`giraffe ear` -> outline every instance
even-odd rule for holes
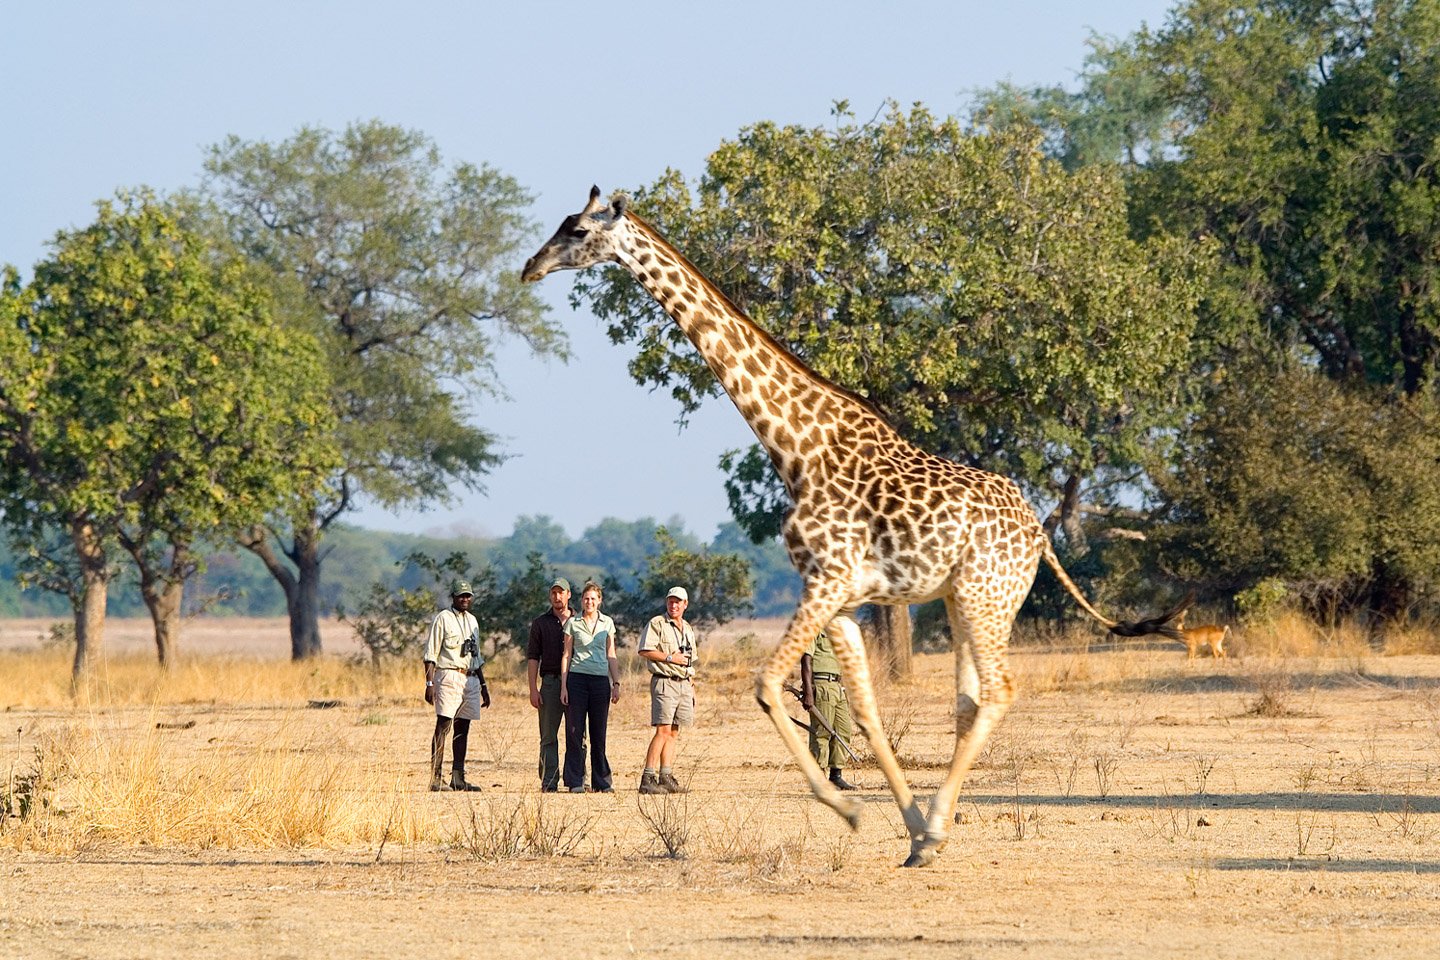
[[[582,215],[589,215],[599,210],[603,205],[600,199],[600,188],[596,185],[592,185],[588,201],[585,207],[582,211]]]
[[[625,216],[628,211],[628,198],[623,194],[619,194],[614,199],[612,203],[612,219],[617,220]]]

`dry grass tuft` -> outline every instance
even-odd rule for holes
[[[1286,611],[1264,621],[1247,625],[1236,645],[1237,651],[1249,657],[1293,658],[1310,657],[1365,657],[1373,652],[1368,632],[1362,627],[1349,621],[1332,628],[1321,628],[1308,618],[1298,613]]]
[[[516,799],[486,798],[484,809],[472,805],[450,842],[479,862],[496,863],[527,857],[545,858],[572,855],[587,838],[599,817],[597,812],[560,808],[554,803],[547,803],[543,796],[531,795]]]

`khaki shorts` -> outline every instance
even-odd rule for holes
[[[463,671],[441,668],[435,672],[435,710],[438,717],[474,720],[479,719],[481,701],[480,678],[476,676],[467,676]]]
[[[651,725],[691,726],[694,722],[694,692],[693,683],[689,680],[678,680],[652,675],[651,680]]]

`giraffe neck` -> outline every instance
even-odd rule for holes
[[[882,417],[863,400],[817,375],[748,317],[655,230],[632,214],[627,220],[631,232],[619,251],[619,259],[690,339],[771,458],[793,497],[805,460],[829,445],[818,436],[840,424],[875,427],[875,438],[893,433]]]

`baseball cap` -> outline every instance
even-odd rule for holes
[[[473,591],[471,583],[466,580],[457,579],[452,582],[450,592],[452,597],[456,597],[464,595],[469,595],[473,596]]]
[[[569,582],[566,578],[560,577],[554,580],[551,585],[551,589],[558,587],[562,588],[567,592],[571,592],[571,586]]]
[[[667,599],[673,597],[688,603],[688,594],[685,588],[680,586],[676,586],[671,588],[667,594]]]

